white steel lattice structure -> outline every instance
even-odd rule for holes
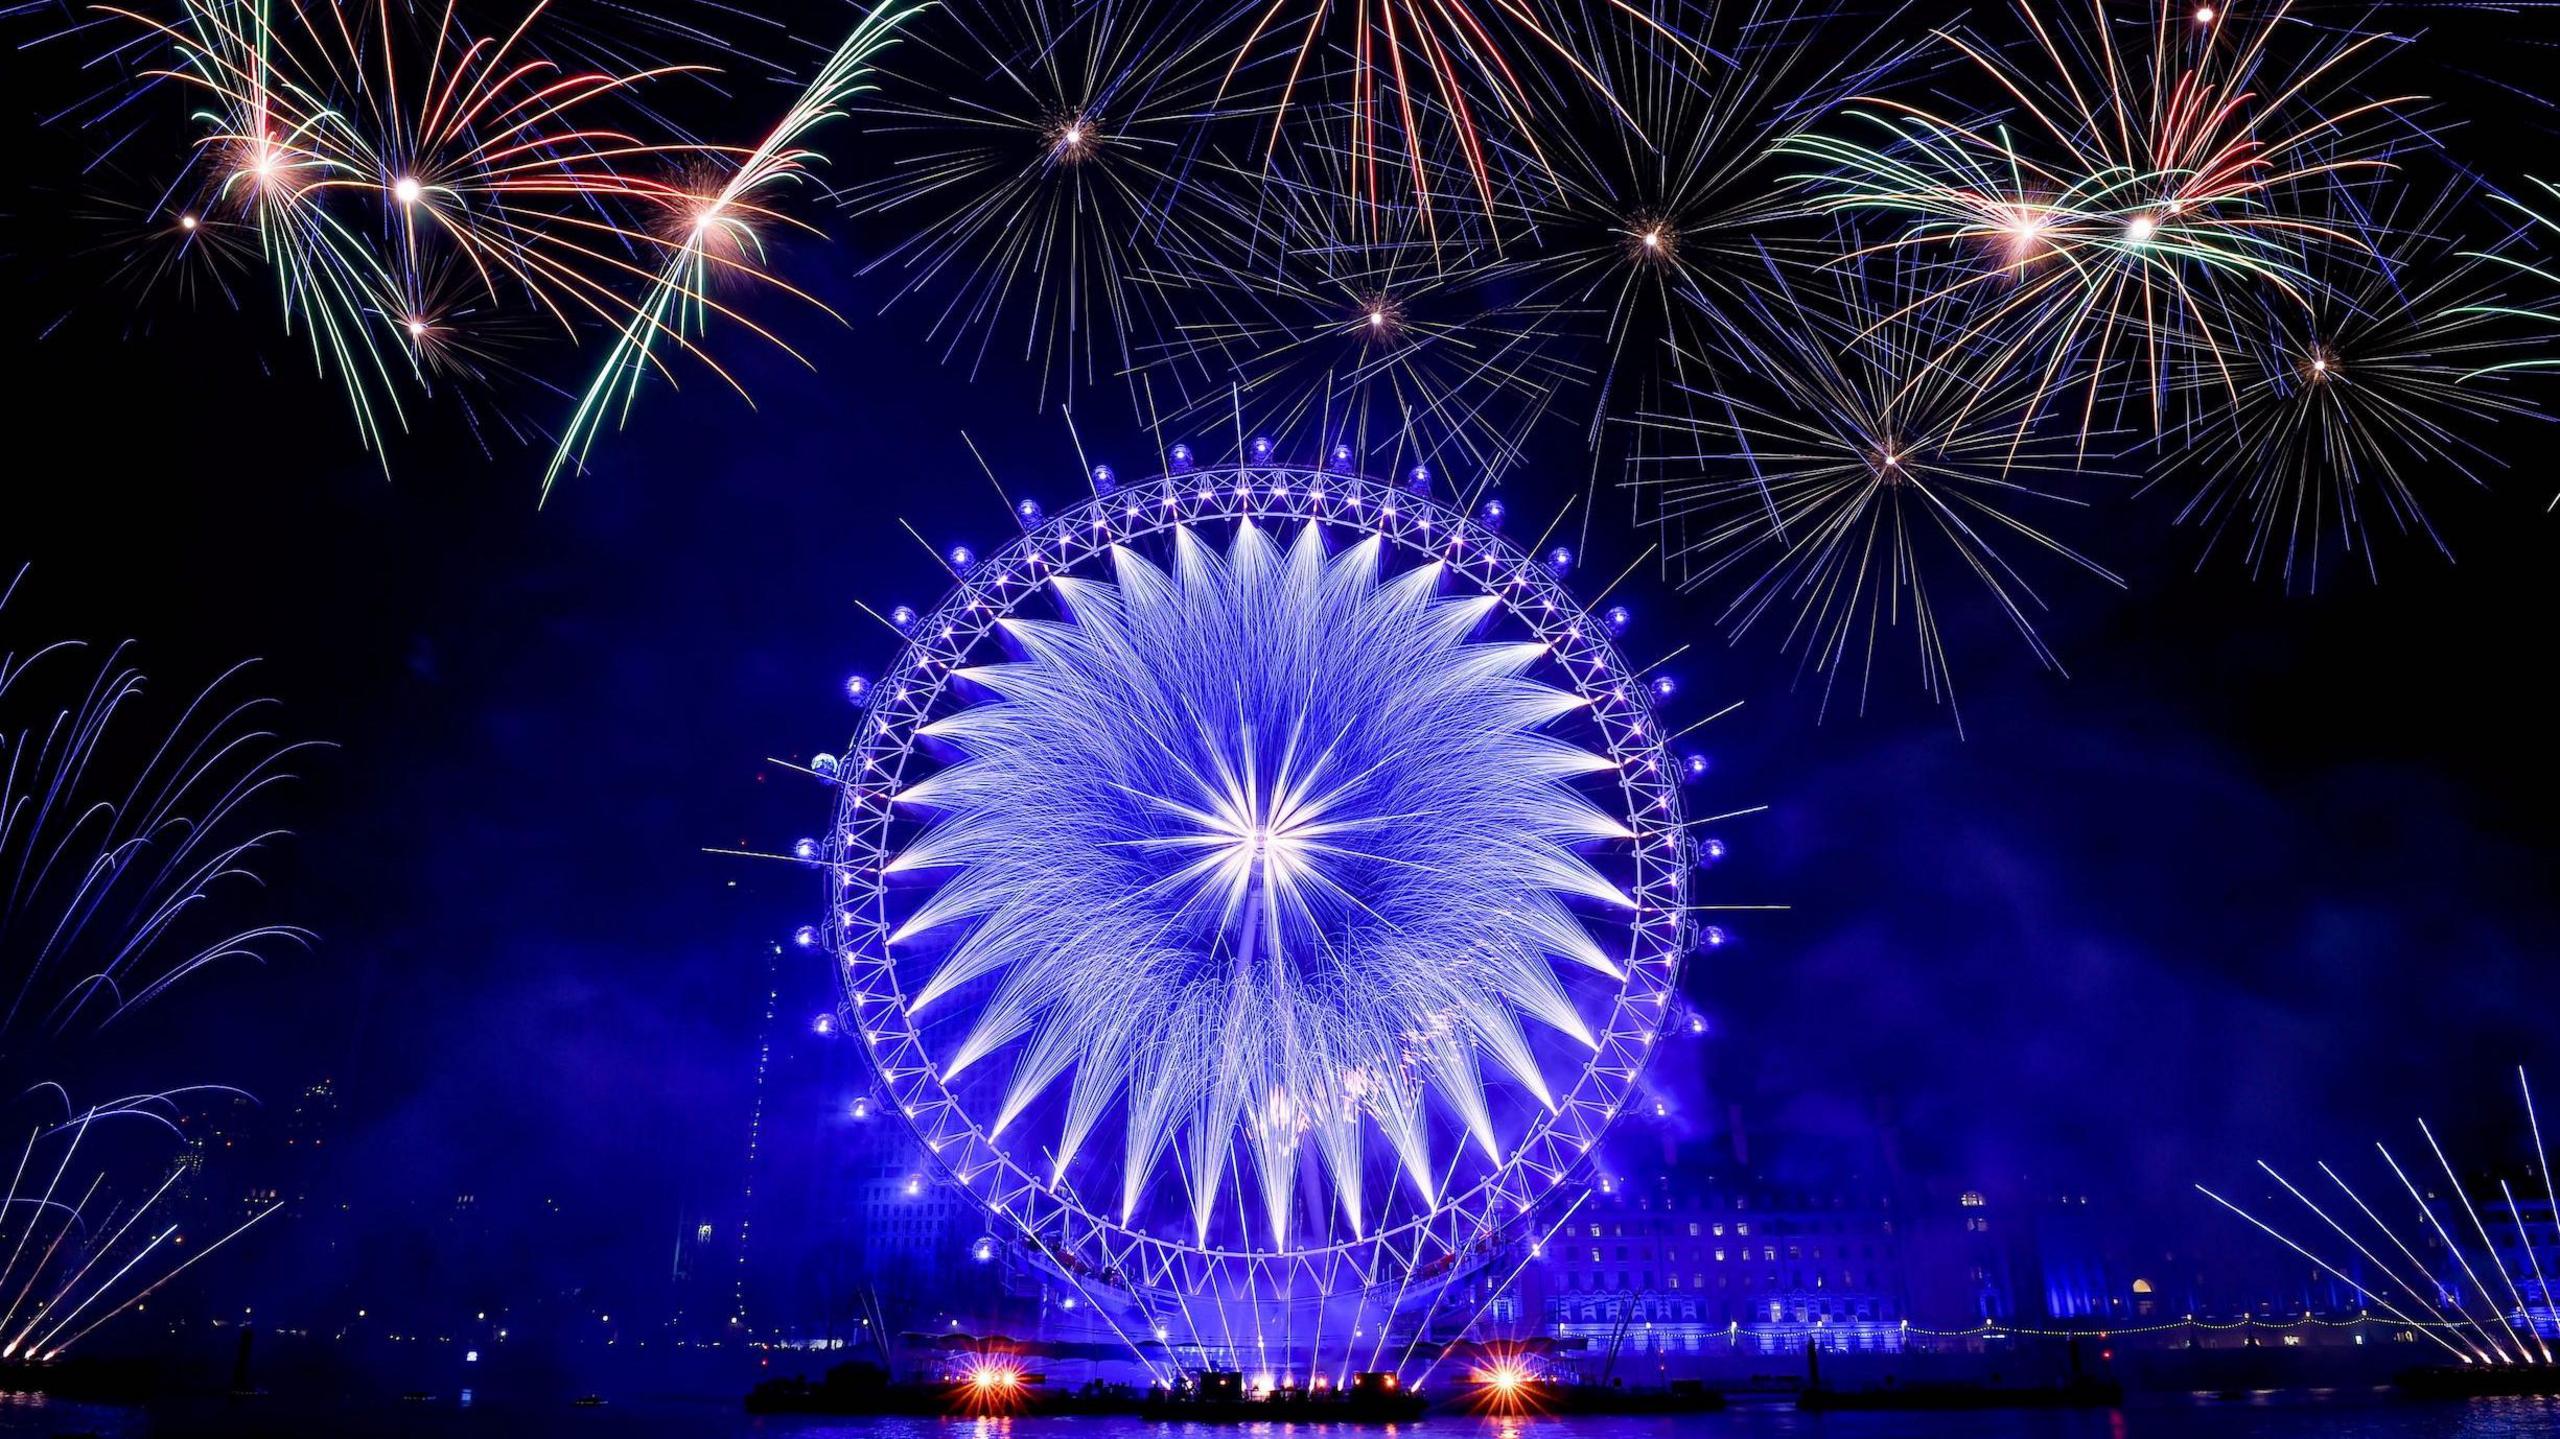
[[[1679,779],[1647,681],[1545,565],[1444,504],[1353,475],[1279,464],[1187,469],[1101,492],[970,564],[877,683],[851,750],[830,768],[840,800],[823,852],[847,1032],[863,1044],[887,1097],[954,1181],[1073,1280],[1159,1300],[1204,1294],[1258,1302],[1431,1282],[1521,1237],[1538,1202],[1575,1172],[1629,1099],[1670,1007],[1694,927]],[[1402,904],[1420,866],[1468,902],[1444,917]],[[1453,722],[1378,686],[1399,673],[1458,701]],[[1396,1023],[1380,1007],[1404,995],[1443,995],[1454,974],[1469,986]],[[1477,793],[1528,818],[1451,813],[1446,797]],[[1409,800],[1356,807],[1391,766]],[[1076,888],[1078,867],[1154,880]],[[1007,916],[1014,880],[1037,891],[1034,914]],[[1352,692],[1311,703],[1302,687],[1338,680]],[[1360,668],[1361,645],[1391,646],[1392,664]],[[1109,934],[1134,914],[1164,917],[1146,933]],[[1431,949],[1443,923],[1462,953]],[[1068,980],[1093,992],[1038,993]]]

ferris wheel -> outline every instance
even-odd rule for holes
[[[819,766],[839,790],[834,828],[820,846],[831,917],[813,933],[837,958],[847,1032],[863,1046],[887,1101],[959,1187],[1066,1276],[1126,1291],[1269,1300],[1430,1281],[1520,1237],[1542,1199],[1572,1176],[1625,1105],[1670,1012],[1694,926],[1678,761],[1656,710],[1671,682],[1631,665],[1614,642],[1627,612],[1587,613],[1562,582],[1570,556],[1525,554],[1490,524],[1417,493],[1344,472],[1271,463],[1196,468],[1177,446],[1169,474],[1124,486],[1098,468],[1093,497],[1051,516],[1024,502],[1024,535],[994,555],[952,554],[953,590],[929,613],[896,612],[905,647],[875,683],[850,751]]]

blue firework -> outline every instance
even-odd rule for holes
[[[1619,974],[1576,911],[1634,907],[1581,850],[1631,833],[1574,786],[1613,763],[1546,731],[1585,701],[1528,675],[1544,645],[1474,641],[1497,599],[1441,597],[1437,564],[1387,575],[1376,536],[1331,555],[1312,523],[1285,542],[1248,523],[1223,555],[1187,529],[1177,530],[1170,573],[1127,547],[1113,551],[1112,580],[1055,580],[1065,618],[1003,622],[1020,659],[966,669],[961,677],[989,697],[922,728],[962,757],[900,796],[932,819],[887,869],[951,874],[890,937],[898,946],[958,931],[909,1004],[918,1015],[979,980],[994,983],[943,1066],[946,1080],[1010,1048],[1015,1055],[991,1129],[999,1135],[1051,1089],[1066,1091],[1049,1165],[1063,1175],[1114,1107],[1124,1113],[1117,1204],[1126,1223],[1163,1170],[1179,1168],[1196,1239],[1235,1208],[1229,1164],[1249,1166],[1266,1242],[1290,1243],[1302,1145],[1313,1150],[1347,1233],[1372,1222],[1366,1148],[1380,1144],[1426,1208],[1437,1196],[1427,1097],[1436,1096],[1490,1161],[1501,1153],[1487,1082],[1508,1082],[1552,1108],[1556,1092],[1525,1026],[1537,1026],[1586,1053],[1597,1043],[1558,967]]]
[[[831,917],[799,935],[841,965],[844,1031],[860,1043],[886,1099],[952,1181],[1081,1291],[1089,1280],[1135,1304],[1138,1325],[1203,1335],[1189,1304],[1239,1302],[1291,1333],[1290,1305],[1359,1294],[1342,1327],[1356,1332],[1522,1236],[1546,1198],[1571,1182],[1629,1099],[1666,1017],[1695,925],[1681,786],[1705,772],[1702,758],[1673,761],[1656,703],[1672,680],[1631,666],[1614,641],[1629,615],[1587,613],[1563,583],[1570,551],[1530,555],[1501,537],[1499,503],[1472,519],[1421,494],[1347,472],[1347,445],[1322,469],[1286,464],[1259,438],[1250,463],[1203,468],[1177,445],[1167,474],[1126,486],[1097,466],[1094,498],[1051,516],[1024,502],[1025,534],[990,558],[953,550],[957,588],[930,613],[890,612],[909,642],[883,676],[850,687],[867,712],[849,753],[811,762],[839,791],[835,831],[793,849],[829,874]]]

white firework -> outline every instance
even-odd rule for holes
[[[1251,1166],[1265,1245],[1289,1247],[1298,1191],[1320,1172],[1343,1230],[1362,1234],[1386,1199],[1368,1190],[1371,1150],[1382,1148],[1423,1210],[1438,1202],[1432,1097],[1494,1165],[1506,1144],[1487,1085],[1508,1083],[1549,1111],[1558,1103],[1542,1049],[1589,1054],[1598,1041],[1571,992],[1574,972],[1623,977],[1582,916],[1636,907],[1584,852],[1632,833],[1575,786],[1615,764],[1548,731],[1587,700],[1533,677],[1545,644],[1477,640],[1500,600],[1442,597],[1438,562],[1390,574],[1375,534],[1333,555],[1312,522],[1285,543],[1248,521],[1225,554],[1179,527],[1169,573],[1126,546],[1111,550],[1113,581],[1053,578],[1063,618],[1002,621],[1018,659],[957,672],[986,697],[919,730],[960,756],[897,797],[929,821],[885,866],[891,875],[948,875],[892,932],[889,945],[934,954],[907,1008],[922,1018],[972,984],[985,993],[941,1066],[944,1081],[996,1056],[1013,1055],[989,1131],[997,1136],[1062,1087],[1049,1140],[1050,1182],[1062,1180],[1115,1107],[1124,1117],[1116,1209],[1130,1224],[1163,1174],[1179,1170],[1194,1237],[1203,1245],[1243,1196],[1230,1164]],[[1301,1174],[1302,1145],[1321,1168]]]

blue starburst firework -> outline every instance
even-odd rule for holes
[[[1446,1275],[1518,1223],[1584,1163],[1644,1065],[1692,936],[1679,786],[1692,771],[1666,754],[1653,677],[1630,665],[1542,561],[1430,499],[1341,472],[1265,464],[1195,472],[1181,451],[1173,472],[1041,519],[1001,554],[966,564],[948,601],[906,624],[910,645],[877,684],[851,754],[814,766],[842,789],[835,838],[794,851],[831,871],[836,917],[821,935],[843,964],[846,1031],[860,1038],[890,1100],[954,1180],[1064,1272],[1128,1292],[1287,1301]]]
[[[1377,538],[1330,557],[1313,525],[1286,546],[1247,525],[1224,557],[1184,529],[1170,575],[1127,548],[1114,554],[1116,583],[1059,581],[1070,621],[1007,621],[1023,660],[969,669],[964,677],[995,696],[925,728],[967,756],[903,796],[940,816],[892,864],[893,871],[962,868],[898,930],[893,943],[973,920],[913,1000],[919,1011],[980,976],[1003,976],[945,1071],[958,1072],[1027,1033],[995,1124],[998,1132],[1073,1068],[1055,1169],[1063,1172],[1113,1100],[1129,1113],[1119,1209],[1128,1218],[1177,1132],[1187,1135],[1189,1209],[1204,1241],[1226,1182],[1227,1132],[1240,1127],[1274,1244],[1288,1242],[1298,1144],[1313,1140],[1350,1230],[1364,1226],[1362,1118],[1372,1118],[1419,1195],[1434,1191],[1422,1090],[1436,1090],[1490,1157],[1499,1147],[1477,1054],[1549,1106],[1555,1095],[1522,1027],[1523,1016],[1590,1048],[1595,1042],[1550,959],[1616,973],[1565,901],[1627,909],[1632,902],[1575,851],[1629,832],[1566,783],[1611,762],[1541,732],[1580,699],[1524,676],[1541,645],[1469,642],[1496,600],[1438,598],[1436,565],[1383,579]]]

